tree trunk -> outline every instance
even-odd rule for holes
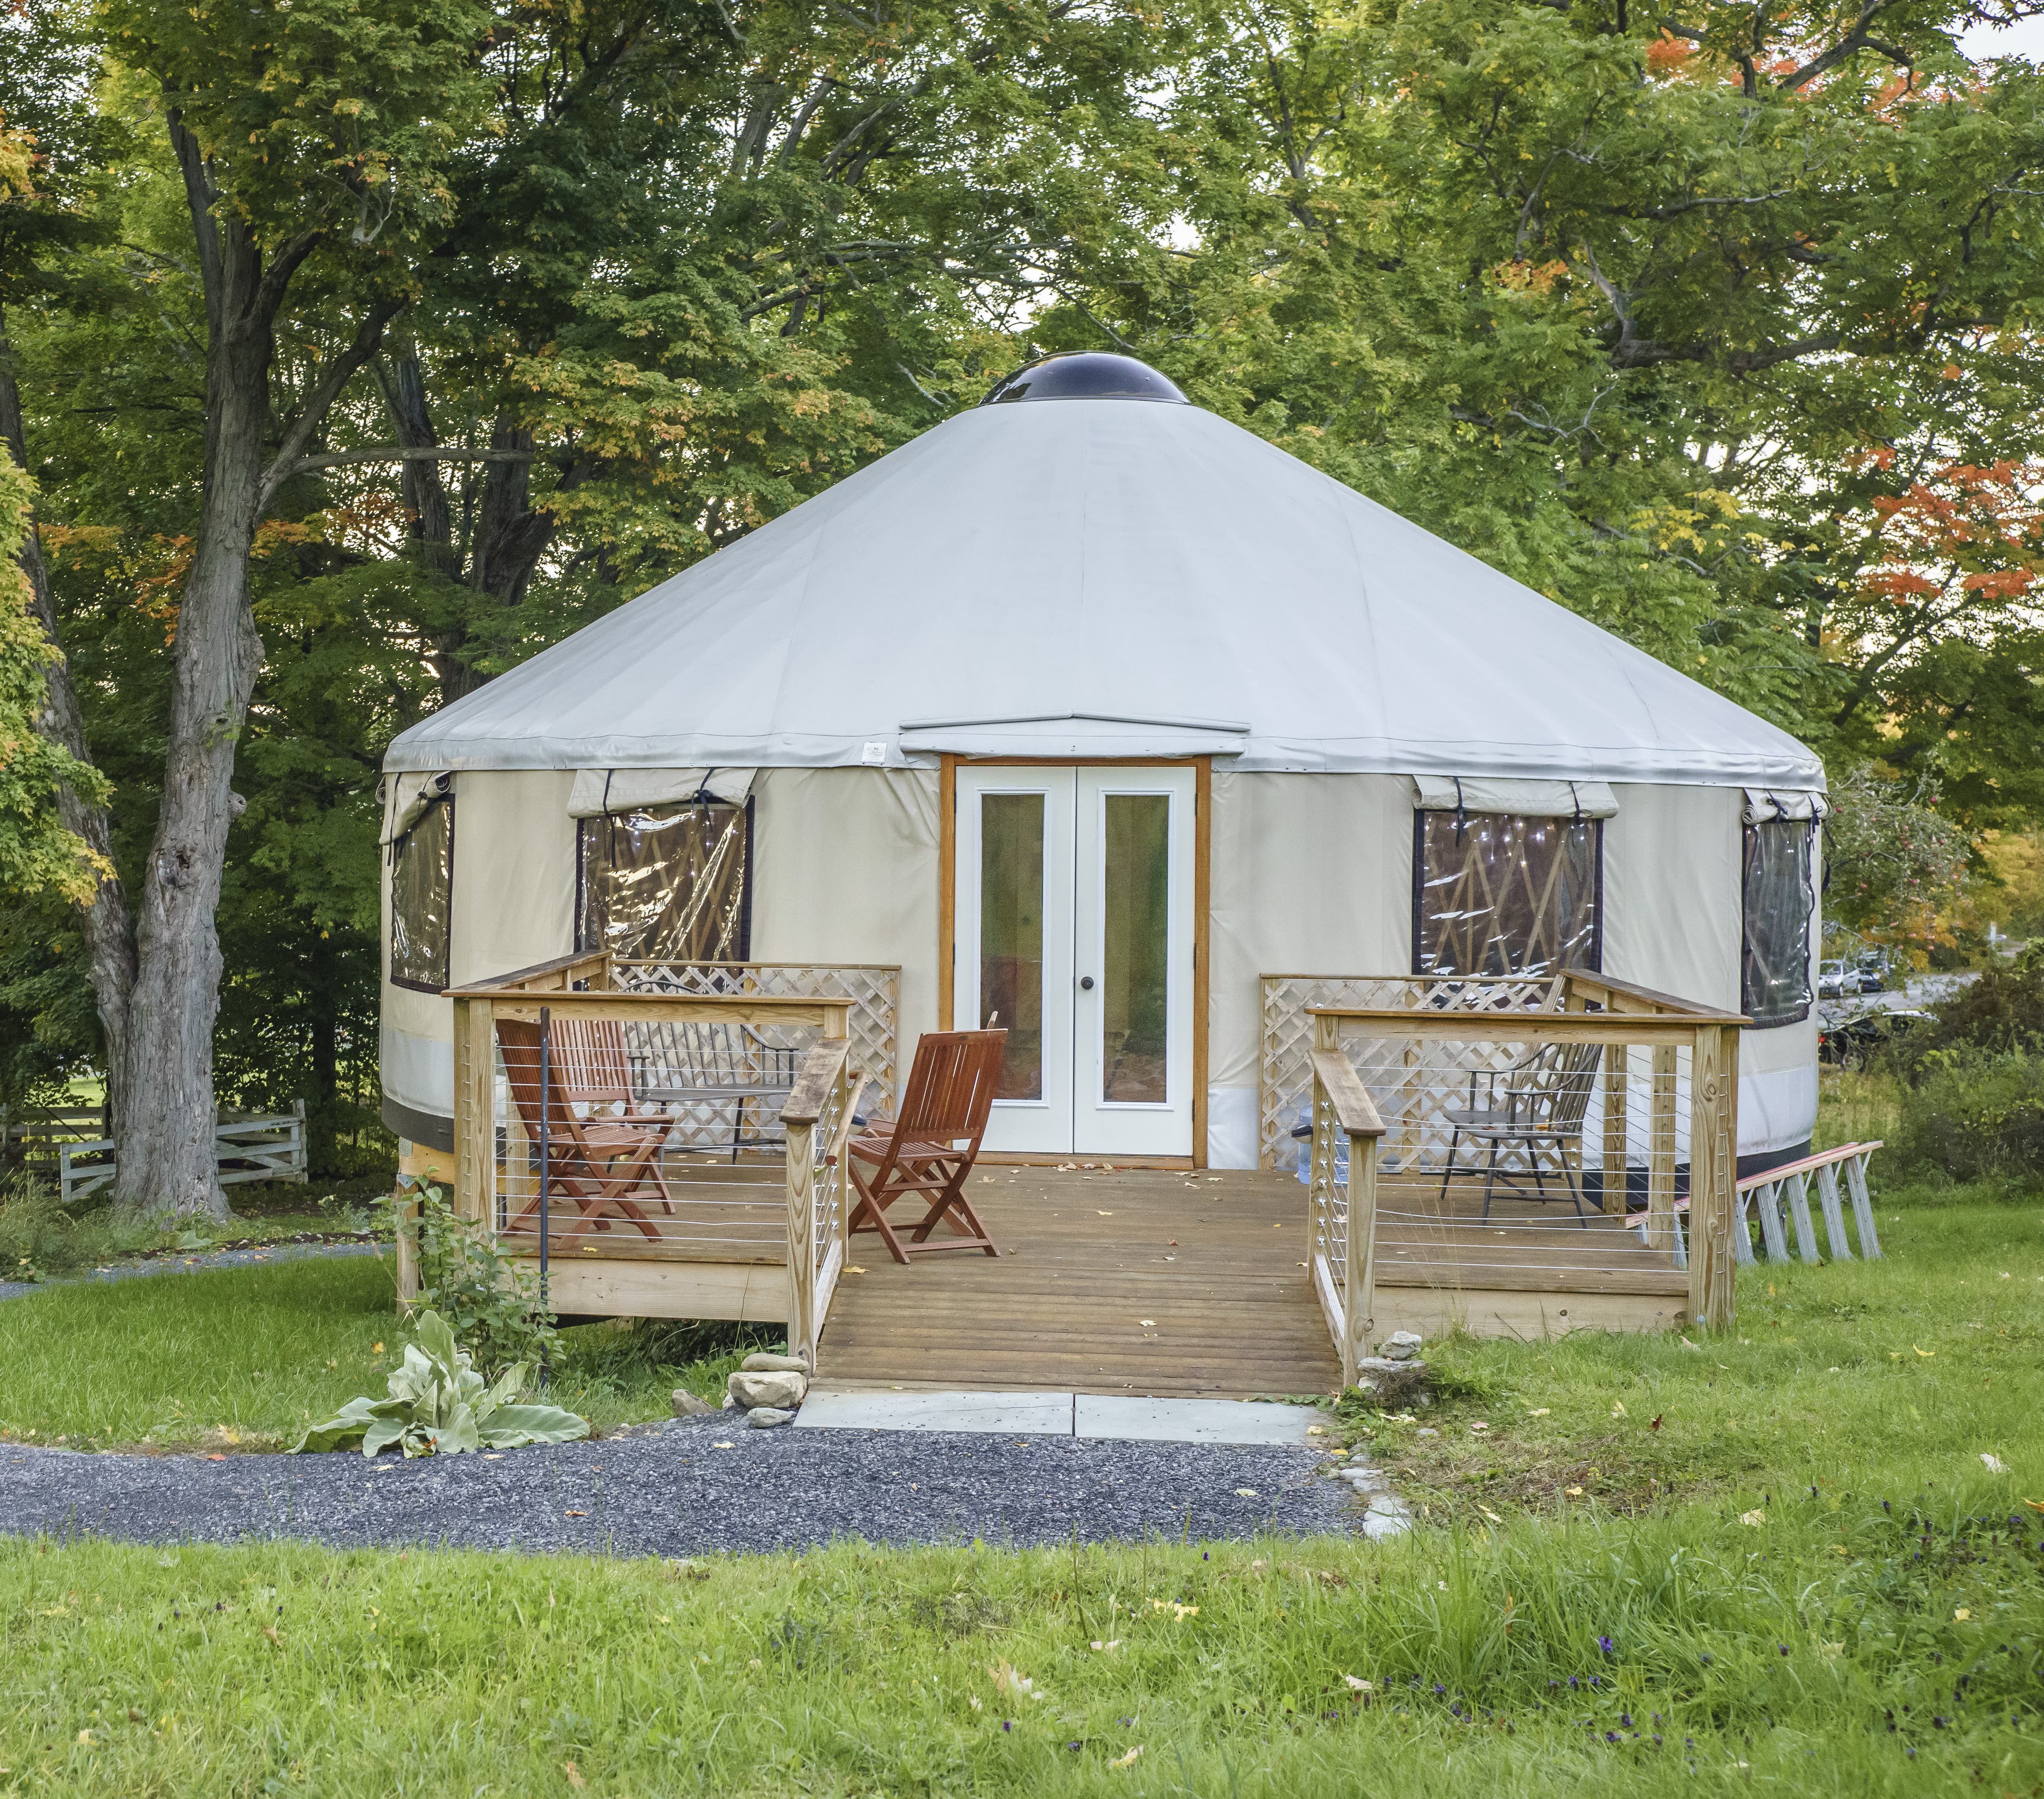
[[[81,921],[88,951],[89,974],[104,1042],[107,1070],[106,1104],[110,1121],[121,1117],[129,995],[136,969],[133,932],[124,890],[117,875],[102,880],[93,901],[82,911]],[[47,670],[44,709],[36,723],[41,733],[83,763],[91,761],[81,711],[67,661],[62,660],[62,642],[48,571],[32,526],[18,558],[29,581],[35,616],[59,657]],[[0,313],[0,437],[20,467],[29,467],[24,422],[3,315]],[[65,828],[112,863],[110,822],[106,809],[83,800],[67,786],[59,794],[60,816]]]
[[[127,1214],[230,1214],[217,1173],[212,1046],[222,963],[214,924],[229,828],[240,805],[230,790],[235,748],[259,667],[261,649],[248,599],[248,564],[262,496],[273,320],[290,269],[281,262],[265,273],[263,255],[229,207],[214,217],[215,191],[200,151],[174,112],[171,134],[182,168],[206,292],[208,316],[206,432],[202,493],[194,552],[176,619],[171,715],[160,813],[136,907],[135,977],[129,1001],[114,1206]]]

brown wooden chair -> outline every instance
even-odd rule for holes
[[[547,1168],[551,1199],[574,1205],[578,1215],[562,1236],[610,1229],[614,1220],[633,1224],[646,1237],[658,1242],[660,1232],[644,1210],[644,1203],[668,1199],[657,1160],[669,1126],[663,1118],[655,1128],[637,1121],[578,1118],[567,1097],[562,1068],[554,1062],[550,1043],[546,1086]],[[498,1023],[498,1045],[511,1093],[536,1158],[542,1116],[540,1028],[537,1024],[504,1020]],[[532,1198],[507,1228],[513,1232],[528,1228],[540,1210],[536,1188]]]
[[[1005,1030],[924,1034],[920,1040],[898,1117],[851,1139],[847,1166],[859,1197],[848,1221],[848,1232],[877,1232],[897,1262],[906,1264],[913,1254],[976,1249],[993,1257],[998,1251],[970,1206],[964,1190],[986,1130],[1005,1052]],[[926,1214],[903,1236],[888,1222],[887,1209],[894,1201],[912,1194],[929,1201]],[[940,1223],[959,1234],[930,1241]]]
[[[634,1089],[632,1062],[620,1020],[563,1017],[551,1021],[549,1067],[557,1077],[557,1100],[584,1108],[578,1121],[601,1133],[622,1124],[664,1135],[670,1127],[657,1107],[648,1104]],[[674,1208],[657,1152],[651,1165],[651,1178],[658,1186],[664,1211],[671,1215]]]

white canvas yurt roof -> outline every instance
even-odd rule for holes
[[[1818,759],[1786,733],[1243,429],[1184,402],[1162,378],[1121,358],[1082,357],[1041,364],[1079,392],[1061,398],[1019,376],[991,403],[955,417],[402,734],[386,758],[390,770],[822,767],[921,760],[928,752],[1091,757],[1212,754],[1234,769],[1822,787]],[[1099,394],[1101,365],[1136,375],[1106,386],[1138,390]]]

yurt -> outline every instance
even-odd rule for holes
[[[1185,398],[1155,371],[1120,356],[1074,353],[1035,363],[950,420],[402,734],[386,758],[383,1117],[409,1147],[447,1150],[455,1107],[451,988],[587,949],[666,963],[887,970],[898,1079],[920,1033],[997,1020],[1010,1034],[987,1152],[1225,1168],[1278,1166],[1293,1121],[1273,1115],[1267,1068],[1277,1011],[1346,980],[1416,974],[1503,974],[1581,967],[1746,1019],[1739,1039],[1736,1142],[1741,1174],[1792,1159],[1810,1140],[1818,1100],[1813,989],[1821,763],[1785,732]]]

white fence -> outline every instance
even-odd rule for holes
[[[221,1119],[216,1126],[216,1159],[221,1186],[271,1181],[307,1182],[308,1169],[304,1101],[299,1100],[287,1113]],[[67,1205],[112,1185],[117,1174],[114,1143],[110,1139],[58,1144],[58,1178],[62,1202]]]

